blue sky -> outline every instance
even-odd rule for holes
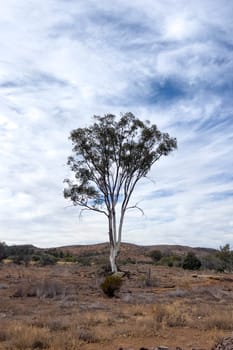
[[[93,114],[102,115],[108,113],[118,114],[130,111],[140,118],[156,124],[161,131],[168,132],[178,139],[178,150],[162,160],[152,168],[149,181],[141,181],[135,191],[132,204],[139,201],[145,216],[136,211],[129,211],[124,228],[123,240],[139,244],[178,244],[209,247],[218,247],[226,243],[233,245],[233,13],[233,3],[227,0],[167,0],[161,1],[145,0],[87,1],[65,0],[30,1],[26,0],[9,0],[1,4],[0,19],[0,42],[1,46],[0,73],[0,240],[10,244],[23,244],[30,243],[43,247],[107,241],[107,223],[101,215],[87,213],[80,220],[77,208],[70,207],[63,197],[63,179],[70,176],[66,161],[71,152],[71,145],[68,139],[70,130],[90,124]]]

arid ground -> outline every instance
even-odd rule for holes
[[[186,350],[193,349],[210,349],[221,337],[231,335],[233,328],[233,274],[227,273],[218,273],[207,271],[188,271],[181,268],[157,266],[153,264],[148,264],[145,257],[139,255],[128,247],[125,251],[126,256],[136,260],[133,264],[125,262],[121,269],[130,273],[124,278],[123,286],[116,297],[108,298],[103,292],[100,287],[103,278],[103,265],[90,262],[87,266],[70,263],[43,267],[31,265],[27,266],[8,263],[0,264],[0,350],[26,349],[71,350],[77,349],[88,350],[100,349],[107,350],[118,350],[121,346],[124,350],[129,348],[137,350],[141,347],[150,348],[163,345],[172,350],[178,347]]]

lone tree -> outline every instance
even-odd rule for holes
[[[137,183],[141,179],[146,177],[153,164],[159,160],[161,156],[166,156],[172,151],[177,148],[177,142],[175,138],[171,138],[168,133],[162,133],[158,130],[156,125],[150,125],[150,121],[143,122],[137,118],[131,113],[125,113],[118,120],[115,115],[108,114],[103,117],[99,116],[94,116],[94,122],[90,127],[80,128],[71,131],[70,138],[73,144],[73,155],[68,158],[68,164],[76,177],[73,181],[69,179],[64,180],[67,186],[64,190],[64,197],[70,200],[76,206],[82,207],[82,210],[91,210],[105,215],[108,221],[108,225],[110,248],[110,261],[112,272],[117,272],[116,258],[119,251],[122,235],[122,228],[126,210],[132,207],[129,206],[130,199]],[[132,206],[137,209],[137,205]]]

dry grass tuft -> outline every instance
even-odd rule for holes
[[[6,347],[7,350],[20,349],[18,350],[33,349],[45,349],[49,348],[50,340],[49,331],[44,328],[39,329],[30,325],[23,324],[19,322],[13,322],[7,330],[7,339],[8,341]]]

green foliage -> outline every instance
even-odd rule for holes
[[[55,248],[50,248],[52,249],[47,249],[43,252],[46,254],[48,254],[55,257],[56,258],[60,258],[62,254],[62,258],[64,254],[64,253],[59,250]]]
[[[99,116],[94,116],[94,123],[89,127],[74,129],[69,136],[73,144],[73,154],[68,159],[68,164],[74,175],[75,180],[65,179],[66,187],[64,190],[64,197],[69,200],[75,205],[104,214],[108,219],[110,245],[114,252],[118,251],[121,239],[122,229],[124,217],[130,201],[131,196],[136,186],[140,179],[146,177],[152,166],[156,162],[163,156],[167,156],[172,151],[177,148],[177,142],[175,138],[171,138],[167,133],[163,133],[159,131],[156,125],[150,125],[149,121],[143,122],[137,118],[131,113],[125,113],[117,120],[116,115],[108,114],[103,117]],[[112,270],[115,271],[116,267],[115,261],[111,258]],[[121,204],[118,211],[117,206],[119,201]]]
[[[65,255],[62,259],[62,261],[66,262],[75,263],[77,262],[77,258],[75,256],[71,255]]]
[[[12,246],[7,246],[6,253],[6,257],[10,259],[13,263],[18,264],[18,265],[23,264],[27,267],[35,250],[33,246],[29,245],[14,245]]]
[[[136,260],[134,258],[128,257],[129,258],[119,260],[119,265],[123,265],[134,264],[132,265],[136,264]]]
[[[79,256],[77,260],[80,265],[85,266],[91,266],[92,258],[91,258],[87,256],[81,256],[80,258]]]
[[[220,259],[222,266],[222,270],[225,271],[232,271],[233,269],[233,252],[230,248],[230,246],[231,245],[227,244],[226,245],[222,247],[220,246],[219,252],[218,250],[216,257]]]
[[[15,255],[22,256],[30,255],[34,254],[35,251],[33,246],[29,245],[14,245],[12,246],[8,246],[7,250],[8,254],[8,255],[15,256]]]
[[[158,264],[161,265],[163,265],[171,267],[181,267],[182,263],[182,257],[177,255],[166,255],[168,256],[164,256],[159,260]]]
[[[42,254],[41,253],[39,262],[41,266],[52,265],[54,265],[58,260],[57,258],[52,255],[48,254]]]
[[[101,285],[100,286],[104,293],[109,297],[113,297],[117,291],[119,291],[123,282],[122,278],[116,275],[110,275],[106,277],[105,278]]]
[[[31,257],[31,261],[36,262],[40,262],[40,259],[41,255],[37,254],[33,254]]]
[[[7,246],[4,242],[0,242],[0,261],[7,257]]]
[[[54,248],[44,250],[34,247],[30,245],[18,245],[8,246],[4,243],[0,243],[0,261],[5,258],[12,260],[12,262],[19,265],[22,264],[28,265],[31,262],[29,261],[36,262],[42,266],[54,264],[59,260],[70,262],[76,262],[77,260],[75,256],[68,252],[64,253],[62,250]]]
[[[222,262],[220,258],[215,254],[210,254],[206,256],[201,258],[201,263],[202,269],[214,270],[218,272],[222,272],[224,271],[224,267]]]
[[[162,257],[163,256],[161,251],[159,250],[152,250],[149,254],[149,255],[153,260],[153,261],[157,262],[160,261],[160,260]]]
[[[185,256],[182,267],[185,269],[192,270],[199,270],[201,266],[201,261],[197,258],[195,254],[191,252],[190,252]]]
[[[133,189],[133,184],[141,178],[146,176],[154,162],[155,162],[163,155],[165,156],[178,146],[175,138],[171,138],[167,133],[162,133],[158,130],[156,125],[152,125],[148,122],[143,122],[138,119],[131,113],[125,113],[118,122],[115,115],[108,114],[103,117],[95,116],[93,125],[87,128],[79,128],[72,131],[70,137],[74,146],[73,150],[74,154],[68,160],[68,164],[75,173],[76,183],[74,183],[69,180],[65,180],[68,186],[64,191],[64,196],[72,201],[74,205],[78,205],[98,210],[105,203],[108,209],[108,204],[117,202],[121,189],[125,188],[124,183],[128,184],[128,189]],[[132,194],[129,192],[125,196]]]

